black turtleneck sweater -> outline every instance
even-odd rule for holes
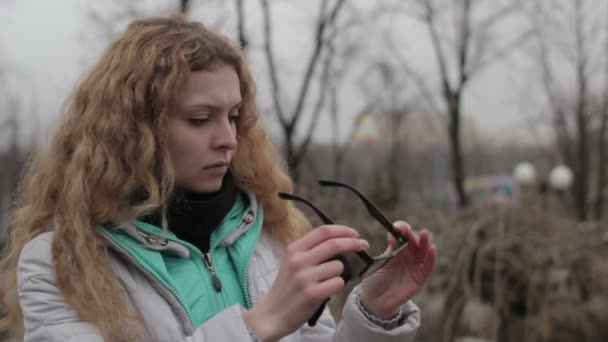
[[[204,253],[208,252],[210,245],[210,239],[211,235],[231,209],[236,201],[237,191],[232,175],[229,171],[224,177],[221,189],[217,193],[205,194],[189,191],[180,187],[176,188],[169,204],[167,214],[168,228],[172,232],[179,238],[190,243],[198,248]],[[157,212],[142,218],[142,221],[161,227],[161,214]]]

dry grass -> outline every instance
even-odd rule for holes
[[[470,338],[492,341],[553,342],[570,341],[593,342],[608,341],[608,264],[603,262],[608,256],[608,226],[595,223],[582,223],[552,215],[531,206],[514,208],[474,209],[447,216],[421,212],[401,216],[397,209],[390,217],[405,217],[417,227],[422,223],[432,231],[439,251],[439,264],[429,283],[416,299],[423,312],[423,325],[418,340],[447,342]],[[352,211],[338,216],[349,218],[351,225],[369,228],[363,234],[380,250],[386,245],[384,233],[363,215],[355,215]],[[333,300],[332,307],[335,313],[339,312],[345,296]]]

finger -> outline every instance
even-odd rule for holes
[[[326,262],[322,263],[319,265],[309,269],[311,279],[313,279],[317,282],[322,282],[335,277],[341,276],[344,269],[344,265],[341,261],[337,260],[333,260]]]
[[[369,248],[369,244],[366,240],[350,237],[352,238],[333,238],[323,242],[306,252],[305,252],[303,257],[308,265],[318,265],[338,255],[342,255],[354,252],[365,250]]]
[[[410,225],[403,221],[397,221],[394,225],[396,229],[404,235],[408,241],[408,249],[413,248],[417,248],[419,244],[419,241],[417,236],[412,229]],[[391,236],[390,239],[393,241],[389,242],[394,249],[399,245],[395,238]]]
[[[422,271],[423,276],[425,279],[430,275],[433,270],[436,263],[437,257],[436,247],[435,245],[431,245],[428,249],[425,257],[423,266]]]
[[[424,229],[420,232],[419,237],[419,249],[420,253],[425,253],[422,255],[426,254],[431,243],[430,240],[430,234],[428,230]]]
[[[309,296],[313,300],[317,301],[321,301],[326,299],[340,292],[344,289],[345,285],[344,280],[340,277],[334,277],[323,281],[312,287],[311,287]]]
[[[325,226],[320,226],[312,230],[298,240],[291,244],[290,248],[299,251],[306,251],[329,239],[342,237],[347,238],[354,238],[359,237],[359,233],[355,230],[349,227],[337,225],[323,225]]]

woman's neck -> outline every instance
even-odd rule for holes
[[[237,198],[238,190],[234,182],[232,175],[229,171],[223,180],[221,189],[214,193],[199,193],[190,191],[181,187],[176,188],[167,209],[167,221],[169,230],[173,232],[177,237],[194,245],[204,252],[208,250],[211,234],[217,228],[224,218],[232,208]],[[161,227],[161,217],[159,212],[157,212],[142,218],[143,221]]]

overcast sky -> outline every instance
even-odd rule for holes
[[[20,90],[20,96],[26,100],[28,106],[40,116],[42,132],[48,132],[46,128],[54,122],[61,105],[74,83],[99,52],[99,36],[96,32],[93,24],[86,19],[87,7],[92,2],[81,0],[56,0],[50,1],[28,0],[0,0],[0,62],[8,69],[10,84]],[[471,117],[479,131],[485,136],[494,136],[501,140],[520,140],[529,136],[524,111],[535,112],[534,104],[523,104],[522,97],[529,95],[530,83],[529,66],[517,63],[511,58],[485,71],[469,88],[465,104],[467,115]],[[298,77],[303,67],[303,61],[297,62],[299,57],[312,39],[312,33],[307,25],[314,15],[314,7],[286,1],[279,1],[275,8],[274,24],[277,34],[275,39],[280,55],[280,61],[295,61],[283,70],[282,79],[289,81],[291,77]],[[434,74],[435,60],[430,49],[427,32],[421,25],[405,23],[394,29],[404,33],[403,48],[415,67],[430,78]],[[224,22],[228,27],[233,24],[234,18],[218,18],[217,13],[211,13],[207,10],[194,12],[193,17],[209,21]],[[248,0],[247,4],[250,15],[249,25],[259,27],[257,1]],[[329,132],[325,121],[315,135],[321,140],[326,140]],[[262,67],[254,68],[259,83],[267,81]],[[268,102],[268,95],[261,86],[260,103]],[[346,99],[345,103],[351,103],[354,112],[358,96],[352,95],[352,99]],[[25,122],[38,119],[24,116]]]

